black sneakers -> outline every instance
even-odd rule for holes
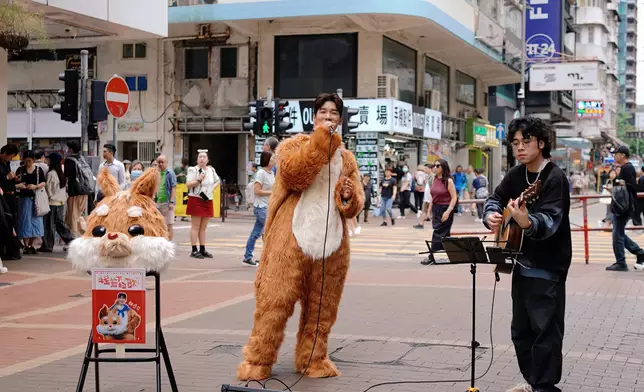
[[[608,271],[613,271],[624,272],[628,271],[628,266],[625,264],[617,263],[615,263],[605,268]]]
[[[257,267],[259,263],[250,259],[245,259],[241,262],[245,265],[251,266],[253,267]]]

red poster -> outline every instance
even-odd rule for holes
[[[145,343],[146,339],[145,322],[145,269],[110,269],[92,269],[92,317],[93,343]]]

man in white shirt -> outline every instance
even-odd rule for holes
[[[121,189],[125,189],[126,185],[125,174],[125,168],[122,162],[118,161],[114,156],[116,149],[115,145],[109,144],[105,144],[103,147],[103,157],[105,160],[100,164],[99,168],[99,172],[105,168],[107,168],[110,174],[116,178],[119,184]],[[102,198],[102,194],[99,187],[99,194],[96,201],[100,201]],[[97,186],[98,189],[98,183]]]

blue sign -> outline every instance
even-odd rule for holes
[[[562,2],[567,0],[530,0],[529,3],[532,8],[527,11],[526,22],[526,54],[528,62],[548,62],[553,58],[561,57],[563,40],[562,25]]]
[[[496,138],[500,140],[501,140],[505,138],[505,124],[501,123],[500,123],[496,125]]]

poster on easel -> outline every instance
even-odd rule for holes
[[[92,319],[93,343],[131,343],[142,344],[146,343],[145,312],[145,280],[146,274],[144,269],[127,269],[105,268],[92,270]]]

